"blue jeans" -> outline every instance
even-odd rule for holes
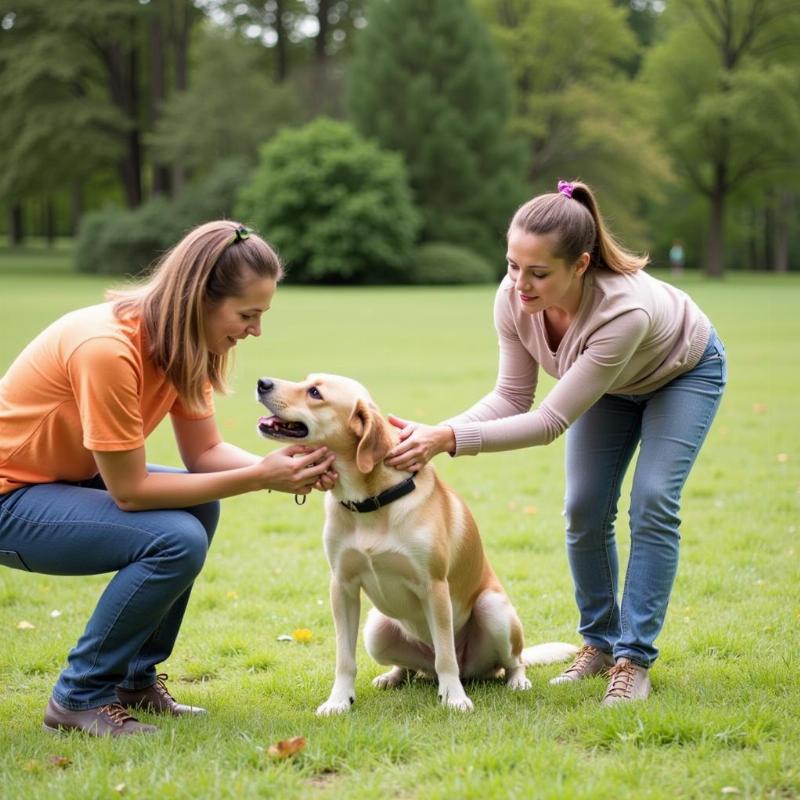
[[[725,350],[713,329],[707,348],[696,366],[656,391],[643,395],[604,395],[568,429],[566,449],[566,544],[580,618],[578,631],[586,643],[649,668],[659,655],[654,642],[662,628],[678,565],[681,492],[720,403],[727,376]],[[640,448],[633,479],[630,507],[631,545],[621,606],[618,602],[618,561],[614,527],[622,480],[638,444]]]
[[[220,507],[216,501],[184,509],[125,512],[118,508],[99,477],[78,484],[52,483],[28,486],[0,496],[0,565],[53,575],[86,575],[117,571],[102,594],[81,638],[68,656],[68,663],[54,687],[53,697],[61,706],[80,711],[116,701],[115,686],[138,690],[156,682],[156,666],[170,655],[179,631],[194,580],[199,573],[218,522]],[[151,471],[181,471],[149,465]]]

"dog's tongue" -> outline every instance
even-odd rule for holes
[[[274,415],[270,416],[263,416],[259,418],[259,425],[266,425],[268,426],[279,421],[278,417]]]

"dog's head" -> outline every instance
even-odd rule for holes
[[[388,424],[383,418],[366,389],[356,381],[345,377],[327,374],[311,374],[303,381],[298,383],[265,377],[257,381],[257,398],[272,414],[259,419],[258,428],[262,436],[273,439],[300,442],[313,446],[324,445],[341,457],[355,463],[360,472],[367,474],[385,457],[393,444]]]

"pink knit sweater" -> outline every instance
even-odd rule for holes
[[[579,309],[556,350],[550,348],[542,313],[524,313],[511,281],[506,276],[497,291],[494,312],[495,325],[499,338],[499,367],[495,389],[467,411],[445,422],[455,431],[457,456],[547,444],[559,436],[604,394],[642,395],[660,388],[675,377],[695,367],[707,346],[711,326],[707,317],[686,293],[645,273],[620,274],[604,269],[591,268],[586,274]],[[536,409],[531,410],[540,366],[559,381]]]

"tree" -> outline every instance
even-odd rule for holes
[[[297,100],[289,87],[277,85],[268,75],[263,60],[263,46],[258,42],[244,39],[235,32],[208,25],[199,29],[193,43],[192,76],[190,88],[183,92],[175,93],[161,107],[161,117],[154,132],[147,140],[159,161],[201,175],[220,160],[235,156],[248,159],[255,165],[259,147],[282,127],[298,120],[300,113]]]
[[[684,181],[708,201],[709,213],[706,272],[716,278],[724,274],[725,219],[728,205],[733,197],[779,176],[784,186],[799,186],[800,165],[795,144],[800,136],[800,113],[796,100],[800,95],[800,63],[797,56],[800,33],[800,8],[795,0],[675,0],[667,9],[670,27],[664,40],[647,57],[645,76],[662,101],[654,110],[664,142]]]
[[[251,181],[242,191],[237,216],[254,226],[277,247],[288,268],[289,279],[304,282],[315,280],[378,283],[403,281],[413,250],[418,224],[418,216],[412,202],[405,168],[399,155],[382,151],[375,143],[364,140],[350,124],[320,118],[299,129],[283,131],[263,146],[259,165]]]
[[[513,130],[525,140],[529,154],[529,179],[536,192],[554,191],[558,178],[582,178],[600,192],[602,207],[613,223],[614,229],[635,247],[648,245],[648,232],[639,212],[644,201],[660,194],[669,176],[668,164],[655,139],[650,110],[658,100],[631,77],[631,66],[639,56],[639,46],[627,21],[630,9],[610,0],[536,0],[475,0],[512,72],[515,89]]]

